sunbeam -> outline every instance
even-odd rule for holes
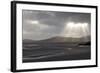
[[[89,30],[88,23],[78,23],[71,22],[67,23],[64,29],[63,33],[65,37],[79,38],[89,36]]]

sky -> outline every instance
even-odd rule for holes
[[[22,13],[22,17],[23,33],[23,39],[39,40],[47,39],[49,38],[58,36],[63,37],[67,37],[78,38],[90,36],[90,32],[91,20],[90,21],[91,17],[91,14],[89,13],[82,13],[68,12],[48,11],[31,10],[30,10],[23,10]]]

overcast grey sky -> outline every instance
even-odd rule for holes
[[[83,36],[84,38],[84,34],[86,36],[90,35],[90,28],[91,20],[90,22],[91,15],[88,13],[83,13],[67,12],[60,12],[50,11],[46,11],[30,10],[23,10],[22,14],[23,20],[23,39],[26,39],[39,40],[45,39],[57,36],[70,37],[79,37],[77,36],[81,37]],[[71,27],[70,29],[71,26],[67,26],[68,23],[72,23],[73,22],[74,24],[83,23],[87,23],[88,25],[88,27],[82,27],[82,29],[79,27],[80,28],[72,26],[73,27],[73,31]],[[85,24],[81,24],[79,25],[83,25]],[[81,32],[78,32],[79,31]]]

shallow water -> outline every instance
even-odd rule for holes
[[[91,52],[90,46],[43,46],[39,47],[24,48],[26,49],[23,48],[23,61],[24,63],[29,62],[39,62],[52,61],[56,61],[71,60],[77,60],[90,59],[91,58],[90,54],[91,54],[90,50]]]

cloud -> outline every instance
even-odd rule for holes
[[[85,22],[89,24],[91,22],[90,19],[90,14],[88,13],[81,13],[65,12],[61,12],[51,11],[47,11],[31,10],[23,10],[23,15],[22,13],[23,17],[23,39],[27,39],[40,40],[45,39],[56,36],[60,36],[63,31],[64,31],[66,26],[66,22],[70,22],[79,23],[79,22],[81,23]],[[68,34],[71,35],[71,34],[72,33]],[[64,32],[63,34],[65,34]]]

